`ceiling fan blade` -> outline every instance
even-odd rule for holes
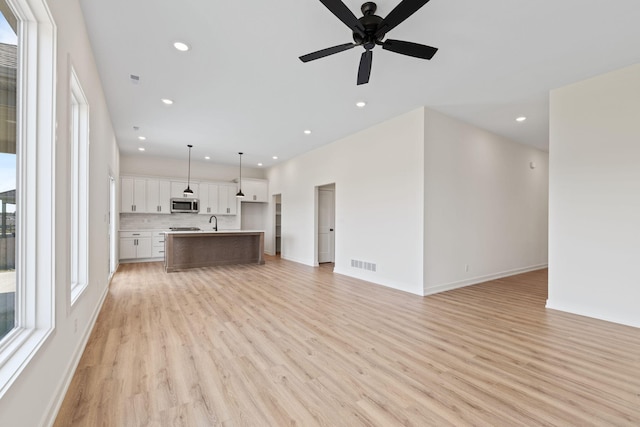
[[[357,45],[353,43],[347,43],[345,44],[339,45],[320,50],[318,51],[301,56],[298,58],[303,62],[307,62],[328,56],[337,53],[350,49]]]
[[[434,47],[424,45],[411,42],[388,39],[382,44],[382,48],[393,52],[418,58],[430,60],[434,56],[438,49]]]
[[[359,34],[364,37],[365,35],[365,30],[362,24],[345,4],[340,0],[320,0],[334,15],[346,25],[354,32]]]
[[[430,0],[403,0],[387,15],[379,25],[375,34],[375,38],[379,38],[390,31],[409,17],[426,4]]]
[[[357,81],[357,85],[360,85],[368,83],[371,71],[372,61],[372,51],[368,50],[362,53],[358,72]]]

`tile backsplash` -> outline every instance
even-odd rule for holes
[[[169,229],[171,227],[198,227],[203,230],[212,229],[215,222],[209,223],[210,215],[188,214],[177,213],[171,214],[150,214],[128,213],[120,213],[120,230]],[[240,229],[240,224],[239,215],[234,216],[224,215],[216,215],[218,222],[218,230],[235,230]]]

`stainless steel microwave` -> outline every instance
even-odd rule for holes
[[[199,213],[199,200],[194,198],[171,198],[171,213]]]

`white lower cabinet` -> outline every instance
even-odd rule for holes
[[[165,248],[164,244],[165,240],[165,236],[164,231],[157,231],[153,233],[152,240],[152,258],[164,258]]]
[[[149,231],[120,231],[120,242],[119,246],[120,250],[120,260],[152,258],[152,236],[153,232]]]

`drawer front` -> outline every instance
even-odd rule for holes
[[[152,239],[152,243],[154,247],[160,247],[164,248],[164,244],[165,240],[164,233],[162,236],[158,236],[154,235]]]
[[[164,247],[165,246],[159,247],[154,246],[152,249],[152,257],[155,258],[164,258],[164,254],[165,252]]]
[[[120,231],[120,237],[133,238],[147,237],[151,237],[152,236],[152,232],[148,231]]]

